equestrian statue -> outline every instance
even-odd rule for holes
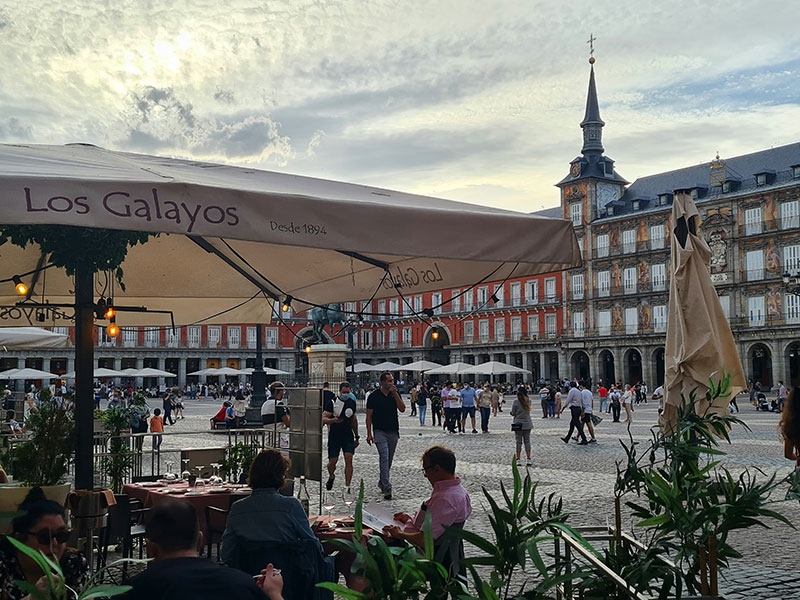
[[[344,317],[341,308],[341,304],[327,304],[327,307],[315,307],[308,311],[313,323],[313,331],[316,343],[322,343],[326,342],[324,331],[325,325],[329,326],[332,338],[337,334],[341,332],[344,327]],[[334,333],[334,324],[342,324],[342,329]]]

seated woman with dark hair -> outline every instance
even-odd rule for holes
[[[284,581],[284,595],[286,599],[301,598],[308,600],[312,598],[333,597],[330,593],[314,589],[314,583],[321,581],[333,581],[335,575],[332,560],[324,558],[322,546],[311,530],[308,518],[299,501],[294,497],[281,495],[278,490],[283,486],[289,472],[290,462],[276,449],[265,449],[260,452],[251,466],[248,483],[253,490],[251,496],[235,502],[231,507],[222,540],[221,560],[229,566],[254,574],[259,573],[264,564],[271,563],[282,570]]]
[[[67,528],[65,508],[56,502],[46,499],[42,490],[34,487],[19,507],[19,514],[12,521],[12,537],[34,549],[42,552],[55,562],[60,564],[67,586],[78,591],[85,582],[88,566],[82,555],[65,547],[71,531]],[[19,551],[4,537],[0,542],[0,598],[12,600],[30,599],[17,585],[16,581],[26,581],[43,591],[47,590],[48,580],[37,564],[28,556]]]

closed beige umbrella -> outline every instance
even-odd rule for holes
[[[675,424],[677,409],[683,398],[688,402],[691,391],[696,390],[698,414],[712,413],[728,414],[729,399],[746,388],[746,382],[734,339],[710,278],[709,267],[711,251],[701,235],[699,214],[690,194],[684,191],[675,191],[672,212],[671,264],[669,304],[665,358],[665,394],[664,411],[659,421],[663,431],[668,432]],[[715,400],[710,406],[704,397],[709,388],[709,380],[719,383],[725,375],[731,375],[731,385],[728,394]]]

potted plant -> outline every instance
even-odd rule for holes
[[[104,456],[101,462],[101,468],[103,472],[111,481],[111,489],[116,493],[120,493],[126,477],[133,467],[134,455],[123,435],[129,431],[131,418],[130,409],[119,407],[115,407],[105,410],[102,416],[106,431],[110,440],[107,456]]]
[[[220,473],[229,481],[235,483],[244,483],[248,475],[251,464],[260,450],[260,446],[257,442],[249,443],[239,442],[228,447],[225,453],[225,457],[220,464]]]

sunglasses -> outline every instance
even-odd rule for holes
[[[69,530],[61,530],[53,532],[46,530],[36,532],[30,531],[27,533],[35,538],[39,544],[46,545],[54,541],[60,544],[66,543],[70,537],[71,533]]]

